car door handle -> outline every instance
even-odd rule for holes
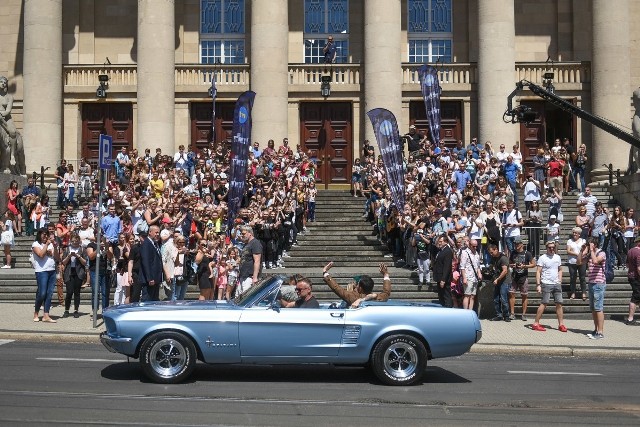
[[[340,318],[344,317],[344,313],[330,313],[331,316],[336,318]]]

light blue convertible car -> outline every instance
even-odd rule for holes
[[[395,301],[363,303],[358,309],[345,308],[341,303],[323,303],[319,309],[281,308],[276,298],[287,277],[273,276],[267,278],[233,301],[195,301],[140,303],[109,308],[103,313],[106,331],[101,334],[101,341],[108,350],[139,359],[145,373],[151,380],[161,383],[175,383],[185,380],[194,370],[196,359],[212,364],[289,364],[322,363],[338,365],[370,365],[379,380],[388,385],[410,385],[420,381],[429,359],[461,355],[482,338],[481,325],[475,313],[469,310],[443,308],[436,304]]]

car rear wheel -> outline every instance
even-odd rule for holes
[[[189,338],[182,334],[177,332],[158,332],[148,337],[142,344],[140,362],[147,377],[155,382],[168,384],[181,382],[187,378],[192,372],[195,366],[196,360],[196,352],[194,344]]]
[[[371,365],[374,373],[380,381],[388,385],[412,385],[421,379],[426,368],[427,362],[427,352],[422,342],[418,339],[410,335],[391,335],[381,340],[374,348],[371,359]]]

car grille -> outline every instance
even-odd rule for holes
[[[361,326],[357,325],[346,325],[343,332],[342,339],[342,345],[357,345],[361,330]]]

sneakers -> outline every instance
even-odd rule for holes
[[[543,332],[547,330],[541,325],[537,323],[532,325],[532,330],[536,331],[540,331]]]
[[[508,317],[504,317],[504,321],[507,322],[511,322],[512,318],[511,320],[511,316],[506,316]],[[515,320],[515,317],[514,318]]]
[[[601,333],[596,333],[592,334],[587,334],[587,336],[589,339],[596,340],[604,339],[604,335]]]
[[[510,322],[512,320],[516,320],[516,318],[515,314],[510,314],[508,318],[509,318]]]
[[[5,265],[1,267],[0,268],[3,269],[11,269],[11,266],[9,265]]]
[[[76,311],[73,313],[73,317],[77,319],[78,317],[79,319],[80,315],[78,311]]]
[[[636,320],[634,319],[628,320],[630,319],[625,319],[625,322],[624,320],[625,325],[634,325],[636,324]]]
[[[526,316],[526,315],[523,314],[521,317],[522,322],[523,321],[527,321],[528,320]]]
[[[501,316],[496,316],[488,320],[493,321],[502,321],[503,319],[503,317]]]
[[[63,318],[67,318],[69,315],[69,311],[64,311],[63,315],[62,316]]]
[[[568,331],[565,325],[560,325],[558,328],[559,331],[562,332],[566,332]]]

